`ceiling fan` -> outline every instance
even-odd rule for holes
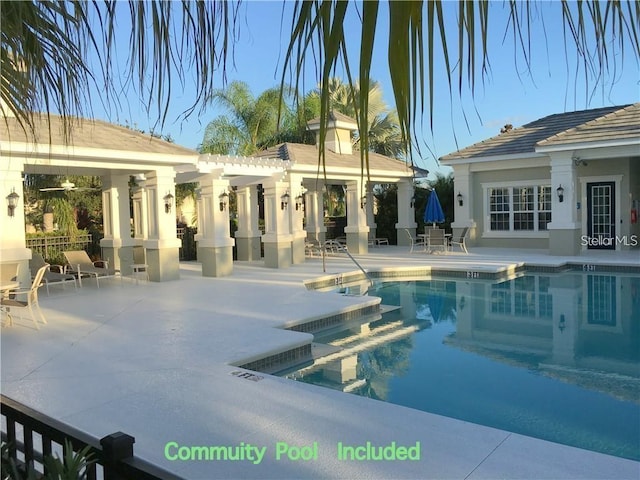
[[[68,178],[64,180],[59,187],[40,188],[39,190],[43,192],[50,191],[66,191],[64,192],[73,191],[81,191],[94,190],[98,190],[98,188],[86,187],[76,187],[74,183],[69,181]]]

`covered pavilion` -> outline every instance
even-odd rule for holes
[[[131,265],[143,258],[153,282],[179,279],[179,240],[176,234],[175,183],[198,182],[198,258],[202,265],[203,276],[222,276],[230,274],[233,268],[233,247],[235,243],[239,260],[257,260],[261,258],[261,242],[264,247],[264,262],[267,267],[282,268],[305,261],[304,250],[307,239],[325,240],[323,190],[326,182],[343,185],[346,190],[347,225],[345,231],[349,251],[358,254],[367,252],[369,240],[375,233],[372,191],[373,184],[398,184],[398,230],[408,229],[414,233],[416,226],[412,199],[414,170],[404,162],[371,153],[369,177],[363,177],[359,152],[352,151],[351,134],[357,127],[353,120],[337,113],[332,114],[327,128],[325,169],[319,167],[318,146],[286,143],[265,151],[254,157],[240,157],[203,154],[131,129],[96,120],[77,119],[67,132],[62,117],[54,115],[35,116],[33,131],[23,128],[15,118],[7,117],[0,124],[0,189],[8,203],[10,194],[17,208],[3,209],[0,215],[0,265],[17,265],[21,283],[28,284],[30,249],[26,248],[23,174],[80,175],[101,176],[102,182],[103,219],[104,237],[100,242],[103,258],[125,275],[131,273]],[[238,229],[234,238],[230,236],[228,198],[231,188],[237,193]],[[264,234],[259,227],[258,186],[264,195]],[[320,123],[311,121],[308,128],[318,132]],[[130,190],[131,179],[137,182]],[[133,214],[133,232],[131,226],[131,210]]]

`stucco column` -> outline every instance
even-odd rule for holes
[[[238,260],[246,261],[259,260],[261,257],[261,232],[259,228],[259,215],[258,192],[257,185],[251,185],[237,189],[238,229],[235,235]]]
[[[24,195],[22,177],[23,163],[13,157],[11,161],[5,160],[0,160],[3,164],[0,176],[0,193],[2,205],[0,209],[0,278],[8,280],[14,279],[20,282],[23,288],[31,285],[29,267],[28,263],[31,258],[31,250],[26,247],[24,201]],[[15,209],[10,210],[8,197],[13,194],[17,195]]]
[[[362,197],[366,192],[361,188],[362,182],[358,180],[347,182],[346,200],[347,202],[347,225],[344,230],[347,238],[347,247],[350,252],[356,254],[363,254],[368,252],[368,240],[369,228],[367,225],[367,219],[365,209],[361,206]]]
[[[305,194],[305,205],[306,227],[308,238],[313,241],[324,242],[326,238],[326,233],[327,229],[324,225],[324,207],[322,187],[318,186],[319,190],[315,190],[309,189]]]
[[[451,224],[452,228],[461,228],[469,227],[469,232],[467,238],[467,245],[474,245],[476,237],[476,223],[473,217],[473,200],[474,196],[472,178],[472,174],[469,169],[469,164],[457,165],[453,166],[454,172],[454,220]],[[457,194],[461,195],[462,206],[461,206]]]
[[[209,175],[200,180],[201,195],[198,204],[198,233],[194,236],[197,243],[198,259],[202,266],[202,275],[208,277],[217,277],[231,275],[233,267],[233,250],[234,240],[230,235],[228,193],[229,181],[225,179],[220,179],[218,175]]]
[[[104,237],[100,242],[103,258],[109,262],[109,267],[120,270],[122,275],[130,275],[132,271],[131,266],[134,262],[133,250],[134,242],[131,236],[130,219],[129,186],[129,174],[114,174],[102,175],[102,196]]]
[[[415,220],[415,211],[412,199],[414,195],[414,188],[412,180],[398,181],[397,188],[397,199],[398,221],[395,226],[397,231],[397,244],[403,246],[409,246],[410,241],[404,230],[408,229],[415,239],[417,224]]]
[[[262,237],[264,245],[264,256],[265,266],[273,268],[285,268],[290,266],[292,261],[292,236],[290,232],[290,211],[292,207],[291,193],[288,191],[290,183],[272,179],[263,183],[264,193],[265,233]],[[283,196],[286,194],[290,195],[287,204],[283,203]]]
[[[148,237],[144,242],[149,272],[149,279],[153,281],[166,281],[179,279],[179,249],[182,243],[177,237],[176,229],[174,168],[164,168],[146,173],[145,188],[146,192],[147,214],[147,227]],[[173,198],[170,209],[166,209],[164,197],[171,194]]]
[[[581,224],[578,220],[577,204],[580,196],[576,174],[572,158],[572,151],[551,154],[551,221],[547,226],[549,234],[549,253],[553,255],[579,255],[581,246],[580,241]],[[562,202],[561,202],[556,190],[561,186],[564,191]]]
[[[292,264],[304,263],[305,259],[305,245],[307,233],[304,229],[303,221],[304,219],[304,189],[302,185],[302,177],[298,175],[290,175],[289,181],[290,183],[289,217],[290,223],[290,230],[292,238],[292,243],[291,247],[292,253]]]
[[[147,200],[146,191],[142,185],[134,188],[132,192],[133,214],[134,240],[133,241],[134,245],[133,250],[134,263],[142,264],[146,264],[146,254],[144,248],[144,240],[148,238],[148,222],[146,217],[147,213]]]
[[[375,202],[375,197],[370,187],[366,191],[366,203],[365,207],[366,223],[369,228],[369,239],[373,240],[376,236],[376,229],[377,225],[375,221],[375,216],[374,211],[376,207]]]

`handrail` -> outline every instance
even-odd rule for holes
[[[351,254],[348,250],[347,246],[343,244],[337,240],[332,240],[340,246],[341,251],[344,251],[347,255],[353,262],[361,271],[363,273],[370,283],[370,286],[373,286],[374,284],[373,280],[369,274],[359,263]],[[324,264],[324,258],[326,254],[326,244],[323,243],[321,250],[323,257],[323,266]]]

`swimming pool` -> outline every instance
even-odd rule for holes
[[[386,282],[373,287],[368,294],[381,297],[383,304],[402,307],[373,321],[355,322],[314,334],[316,343],[333,346],[334,352],[298,370],[285,374],[290,378],[417,409],[560,443],[640,461],[640,279],[637,275],[564,273],[527,275],[504,281],[433,278],[426,281]]]

